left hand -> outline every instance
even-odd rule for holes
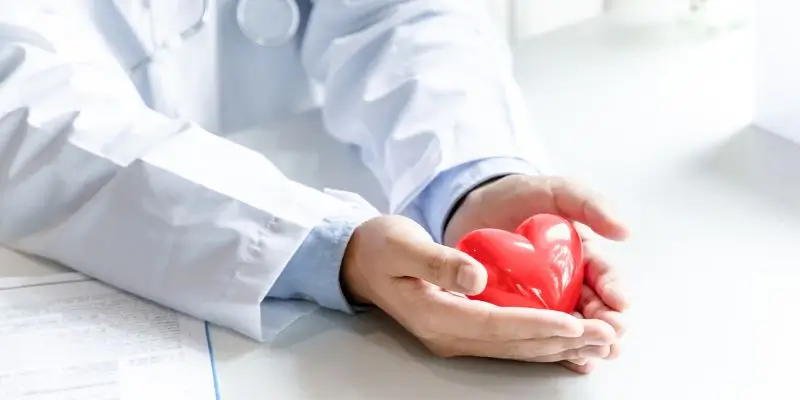
[[[620,220],[614,216],[597,195],[563,178],[514,175],[509,175],[481,186],[467,195],[448,223],[444,235],[444,243],[453,248],[460,238],[475,229],[492,228],[513,231],[519,224],[532,215],[546,213],[558,215],[586,226],[596,233],[608,239],[622,241],[628,237],[628,230]],[[612,326],[620,337],[626,332],[621,312],[628,308],[629,303],[619,286],[619,280],[610,264],[603,260],[587,242],[588,237],[584,234],[586,282],[579,303],[576,316],[603,321]],[[579,373],[589,373],[594,367],[594,360],[579,359],[561,362],[564,366]],[[619,355],[619,345],[609,346],[606,358],[613,358]]]

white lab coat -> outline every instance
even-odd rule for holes
[[[153,43],[171,37],[199,18],[201,0],[159,0],[155,1],[129,0],[0,0],[0,244],[51,259],[122,289],[261,340],[267,338],[301,311],[288,303],[262,300],[311,229],[324,218],[336,214],[368,219],[374,212],[349,196],[325,194],[288,179],[262,155],[223,138],[226,133],[275,121],[323,102],[325,129],[340,141],[359,147],[365,164],[379,180],[393,212],[414,213],[408,206],[438,172],[469,161],[498,156],[530,158],[530,127],[520,93],[513,80],[509,53],[478,0],[317,0],[314,5],[298,0],[302,16],[297,34],[282,46],[258,46],[242,35],[235,17],[236,0],[211,0],[208,24],[193,38],[169,51],[159,51],[155,61],[133,72],[129,69],[153,50]]]

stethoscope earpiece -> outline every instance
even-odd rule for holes
[[[243,35],[255,44],[263,46],[279,46],[287,43],[296,35],[300,21],[300,12],[296,0],[238,0],[236,12],[237,23]],[[205,28],[210,17],[210,0],[202,0],[202,13],[200,18],[189,27],[167,39],[154,44],[153,50],[142,59],[130,67],[131,73],[153,62],[160,53],[173,49],[192,38]],[[144,6],[149,8],[149,0],[145,0]]]

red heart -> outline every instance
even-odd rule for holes
[[[527,307],[556,310],[568,313],[572,313],[576,307],[581,291],[584,278],[583,255],[582,242],[578,233],[569,221],[558,216],[546,214],[541,214],[532,217],[523,222],[514,233],[496,229],[482,229],[471,232],[461,239],[457,245],[458,249],[468,254],[484,265],[488,273],[487,287],[482,293],[468,298],[507,307]]]

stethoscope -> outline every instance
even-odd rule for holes
[[[236,13],[237,23],[243,35],[256,44],[262,46],[278,46],[289,42],[296,34],[300,20],[300,13],[296,0],[237,0]],[[135,71],[144,66],[152,63],[159,54],[175,48],[200,33],[210,20],[210,0],[202,0],[202,10],[200,18],[187,28],[165,40],[155,43],[151,52],[144,58],[132,66],[130,71]],[[265,21],[273,22],[273,24],[265,23]],[[149,7],[149,1],[144,3]]]

